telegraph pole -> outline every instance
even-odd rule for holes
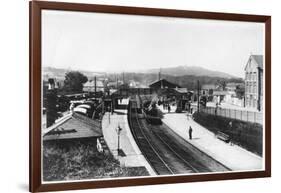
[[[94,78],[95,88],[94,86],[95,98],[96,99],[97,86],[96,82],[97,84],[96,75]]]
[[[199,99],[200,95],[200,89],[199,80],[197,80],[197,110],[199,113],[200,107],[200,103]]]
[[[161,78],[161,69],[160,67],[158,78],[161,84],[161,88],[162,90],[163,86]]]
[[[116,88],[118,91],[118,75],[116,75]]]

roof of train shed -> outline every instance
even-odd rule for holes
[[[159,80],[154,82],[149,85],[150,88],[160,88],[158,89],[165,88],[181,88],[180,86],[174,83],[170,82],[165,79],[161,79]]]

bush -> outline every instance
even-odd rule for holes
[[[96,150],[96,145],[95,140],[91,139],[84,139],[80,140],[73,140],[75,141],[65,140],[45,142],[43,146],[43,177],[44,181],[50,181],[73,180],[90,179],[107,178],[116,177],[139,176],[145,176],[149,175],[147,171],[144,167],[131,168],[121,167],[119,161],[114,158],[111,154],[107,155],[100,153]]]
[[[220,131],[229,135],[230,136],[233,143],[237,144],[248,150],[261,156],[262,156],[263,148],[263,128],[261,124],[255,123],[246,122],[223,117],[209,114],[201,112],[200,113],[196,112],[195,114],[194,112],[194,120],[209,130],[215,133],[219,132]],[[229,122],[232,121],[232,126],[230,129]]]

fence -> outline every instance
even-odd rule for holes
[[[206,113],[210,114],[234,119],[243,121],[256,123],[263,124],[263,113],[261,112],[248,111],[232,109],[221,108],[209,107],[201,107],[200,111]],[[195,112],[197,110],[197,106],[194,105],[193,108]]]

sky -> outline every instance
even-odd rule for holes
[[[98,72],[136,72],[152,68],[160,68],[182,66],[198,66],[213,70],[224,72],[239,77],[244,77],[244,69],[250,54],[264,55],[264,35],[265,27],[263,23],[220,21],[210,20],[146,16],[132,16],[117,14],[92,13],[48,10],[42,11],[42,65],[51,67]]]

